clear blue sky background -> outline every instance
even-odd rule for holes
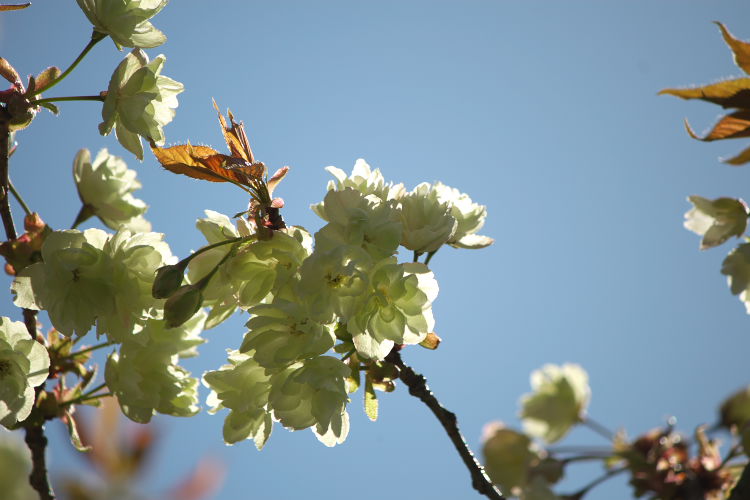
[[[164,74],[186,84],[175,121],[165,129],[168,143],[203,143],[224,149],[210,98],[245,121],[257,156],[272,168],[290,164],[292,172],[280,187],[286,221],[316,230],[322,225],[307,207],[323,198],[329,164],[348,170],[361,156],[391,180],[408,185],[440,179],[489,207],[484,233],[497,239],[495,246],[479,251],[442,250],[432,262],[442,290],[435,305],[436,329],[445,341],[435,353],[410,347],[404,359],[424,374],[443,403],[455,412],[471,446],[479,451],[482,426],[494,419],[517,425],[518,397],[529,390],[529,373],[546,363],[577,362],[589,372],[593,394],[589,414],[612,428],[624,427],[632,437],[662,424],[672,414],[687,433],[700,423],[714,422],[719,401],[749,381],[750,321],[741,303],[731,295],[718,268],[731,245],[699,253],[699,238],[681,227],[688,195],[750,197],[750,170],[720,165],[717,157],[733,155],[746,145],[742,141],[706,144],[689,139],[681,124],[686,116],[698,131],[708,127],[720,113],[716,106],[656,96],[657,90],[740,75],[712,20],[723,20],[738,37],[750,39],[749,2],[653,2],[350,1],[172,2],[153,22],[168,35],[168,43],[148,53],[167,55]],[[351,404],[352,428],[346,444],[328,450],[307,431],[290,434],[278,425],[266,449],[258,453],[250,441],[226,448],[221,439],[222,415],[155,419],[165,438],[142,487],[158,493],[187,472],[204,454],[221,458],[229,471],[219,498],[297,499],[476,498],[465,469],[435,419],[402,388],[381,398],[381,420],[372,424],[363,415],[359,393]],[[60,118],[45,114],[18,136],[20,147],[12,163],[12,179],[30,204],[55,228],[69,227],[79,209],[70,169],[77,149],[107,147],[137,169],[145,187],[137,194],[151,205],[148,217],[181,257],[204,242],[193,224],[206,208],[232,214],[246,207],[245,193],[231,186],[195,181],[161,170],[149,152],[141,165],[111,137],[99,137],[100,104],[64,102]],[[65,68],[89,39],[90,27],[74,1],[37,0],[29,10],[0,16],[0,51],[24,76],[54,64]],[[51,96],[93,94],[103,90],[123,54],[105,40]],[[237,348],[244,330],[242,318],[209,332],[200,358],[187,362],[196,375],[223,364],[225,348]],[[56,422],[50,425],[52,477],[79,465]],[[630,497],[624,482],[613,481],[593,491],[592,500]],[[580,430],[570,438],[573,443],[605,444],[596,434]],[[564,483],[569,492],[599,471],[594,467]],[[20,320],[8,297],[0,312]]]

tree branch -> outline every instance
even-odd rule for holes
[[[494,486],[481,465],[476,459],[467,444],[458,427],[456,415],[443,407],[427,386],[425,377],[417,373],[410,367],[404,363],[396,346],[385,359],[399,368],[399,378],[409,389],[409,393],[422,401],[432,412],[442,425],[470,473],[472,480],[472,486],[481,494],[493,500],[505,500],[500,491]]]
[[[29,477],[30,484],[38,493],[41,500],[54,500],[54,496],[48,479],[45,454],[47,443],[42,420],[41,422],[28,425],[25,429],[25,441],[32,455],[32,470]],[[9,163],[10,117],[8,111],[0,105],[0,213],[7,239],[12,241],[18,238],[10,209],[9,196]],[[23,309],[24,323],[31,338],[37,341],[36,312],[31,310]],[[44,383],[35,390],[37,397],[44,387]]]
[[[50,486],[47,473],[45,453],[47,444],[47,439],[44,433],[43,425],[33,425],[25,428],[25,441],[32,454],[32,470],[29,479],[30,484],[38,493],[41,500],[54,500],[55,497]]]

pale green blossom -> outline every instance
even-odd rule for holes
[[[523,396],[521,400],[521,417],[525,431],[533,436],[540,437],[549,443],[554,443],[563,437],[570,429],[574,425],[581,422],[590,398],[590,391],[587,372],[578,364],[565,364],[561,366],[548,364],[531,374],[531,385],[534,392]]]
[[[438,293],[438,286],[433,274],[424,264],[418,263],[397,264],[394,257],[383,260],[376,264],[369,274],[369,290],[365,293],[366,301],[347,323],[348,332],[352,334],[354,345],[361,357],[380,360],[384,359],[395,344],[418,344],[434,329],[434,321],[431,306]]]
[[[10,428],[28,417],[32,409],[35,398],[34,388],[40,385],[47,379],[50,363],[49,356],[45,347],[35,340],[31,338],[23,322],[15,322],[6,317],[0,317],[0,425]]]
[[[317,438],[327,446],[331,446],[342,443],[346,438],[349,428],[349,418],[346,407],[348,400],[345,384],[345,379],[350,371],[349,367],[335,357],[321,356],[292,365],[283,371],[275,374],[271,378],[272,389],[268,397],[269,404],[275,417],[287,428],[297,430],[312,427]]]
[[[79,6],[92,24],[96,32],[110,36],[118,48],[125,47],[153,48],[162,44],[166,41],[166,36],[152,25],[148,20],[160,12],[168,2],[168,0],[77,0]]]
[[[133,49],[117,67],[111,78],[102,111],[103,122],[99,126],[99,130],[102,135],[108,135],[114,126],[118,141],[139,159],[143,160],[143,149],[141,137],[158,145],[163,145],[165,141],[163,127],[173,119],[178,102],[176,96],[185,89],[182,84],[160,74],[166,58],[162,54],[150,62],[148,57],[141,49]]]
[[[262,304],[251,308],[247,311],[253,315],[246,325],[249,331],[245,335],[240,352],[254,351],[253,357],[262,366],[269,369],[278,369],[283,368],[295,362],[319,356],[323,354],[333,347],[335,340],[332,323],[321,323],[311,319],[307,308],[297,303],[278,300],[270,304]]]
[[[365,195],[351,188],[347,188],[341,191],[331,191],[327,193],[320,211],[324,219],[329,223],[315,234],[316,251],[327,251],[343,245],[360,246],[376,260],[392,256],[396,253],[401,238],[402,228],[397,209],[390,203],[384,202],[373,195]]]
[[[457,221],[451,214],[451,205],[447,202],[439,200],[437,191],[428,183],[421,183],[409,193],[400,199],[400,208],[399,212],[403,229],[401,245],[410,250],[421,253],[435,252],[445,243],[451,240],[457,229]]]
[[[199,336],[206,317],[206,313],[199,313],[178,328],[166,328],[165,322],[158,320],[149,320],[138,335],[123,342],[118,352],[110,355],[106,363],[105,380],[110,391],[116,396],[123,411],[130,419],[140,423],[148,423],[156,412],[176,416],[192,416],[198,412],[198,380],[190,376],[189,372],[177,364],[180,358],[196,355],[195,347],[206,341]]]
[[[25,268],[17,275],[12,285],[12,290],[15,295],[14,304],[23,308],[47,311],[53,326],[61,333],[68,336],[86,334],[94,324],[98,316],[114,314],[115,308],[115,289],[110,278],[112,274],[112,261],[102,250],[109,236],[99,229],[89,229],[83,232],[72,230],[52,232],[47,236],[41,249],[42,261]]]
[[[108,227],[114,230],[124,228],[139,232],[147,232],[151,230],[151,225],[143,216],[147,209],[146,203],[132,195],[133,191],[141,188],[141,184],[136,178],[136,171],[128,169],[123,159],[108,153],[107,149],[100,150],[92,164],[89,149],[81,149],[75,157],[73,171],[79,196],[84,206],[76,223],[80,223],[91,215],[95,215]]]
[[[355,163],[350,177],[342,170],[333,166],[326,167],[326,170],[337,180],[328,182],[327,188],[328,192],[334,190],[339,191],[349,188],[354,189],[365,195],[373,195],[384,201],[395,200],[399,199],[404,195],[405,191],[403,184],[386,183],[379,169],[371,170],[371,168],[364,159],[358,159]],[[324,218],[322,210],[323,203],[319,203],[311,206],[312,211]]]
[[[492,238],[476,234],[484,225],[487,213],[486,206],[474,203],[468,195],[454,188],[445,185],[437,181],[433,186],[440,202],[448,203],[451,208],[451,214],[457,221],[457,227],[453,236],[448,240],[448,244],[454,247],[472,249],[483,248],[495,242]]]
[[[229,364],[223,366],[218,370],[206,372],[203,377],[203,383],[212,390],[206,401],[210,408],[208,413],[214,413],[223,408],[227,408],[231,411],[225,420],[223,430],[224,439],[227,444],[232,444],[245,439],[253,439],[258,449],[262,449],[270,436],[273,423],[270,411],[267,410],[268,396],[271,389],[270,376],[250,355],[234,351],[229,351]]]
[[[693,195],[687,198],[695,206],[685,214],[684,228],[703,236],[700,247],[703,250],[720,245],[733,236],[740,236],[746,231],[748,215],[748,207],[741,199],[723,198],[712,200]]]

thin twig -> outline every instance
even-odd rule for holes
[[[470,473],[472,480],[472,486],[481,494],[492,500],[505,500],[502,494],[494,485],[469,448],[458,427],[456,415],[443,407],[427,386],[426,379],[421,374],[417,374],[414,370],[403,362],[398,348],[394,348],[385,359],[399,368],[399,378],[409,389],[409,393],[422,401],[432,412],[442,425]]]

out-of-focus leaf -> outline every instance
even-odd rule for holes
[[[73,415],[72,411],[66,411],[63,417],[61,418],[65,424],[67,428],[71,443],[79,452],[88,452],[92,447],[84,445],[79,435],[77,424]]]
[[[527,482],[529,470],[533,461],[538,458],[537,454],[531,450],[531,437],[506,427],[501,422],[494,422],[486,425],[483,434],[483,450],[485,470],[495,484],[499,485],[504,495],[509,495],[513,489],[522,488]]]
[[[9,4],[0,5],[0,12],[7,11],[19,10],[24,9],[30,6],[31,4],[29,1],[28,3],[22,4],[9,5]]]
[[[736,426],[741,427],[750,422],[750,385],[733,394],[723,402],[720,408],[720,422],[722,426],[729,428]]]
[[[695,139],[707,142],[717,140],[737,138],[750,137],[750,111],[737,111],[721,118],[704,137],[698,136],[692,129],[686,119],[685,125],[689,135]]]
[[[721,22],[715,22],[720,29],[723,37],[725,41],[732,51],[734,56],[734,63],[746,73],[750,74],[750,45],[746,42],[736,39]]]
[[[731,165],[736,166],[742,165],[750,161],[750,146],[744,150],[739,154],[731,158],[722,160],[723,162]]]
[[[368,417],[371,421],[376,421],[378,416],[378,402],[377,397],[374,390],[372,380],[370,376],[368,375],[365,382],[365,393],[364,400],[365,412]]]
[[[686,99],[698,99],[717,104],[725,108],[735,108],[746,109],[750,108],[750,78],[739,78],[737,79],[727,80],[699,87],[677,89],[677,88],[662,89],[657,95],[671,95]]]

